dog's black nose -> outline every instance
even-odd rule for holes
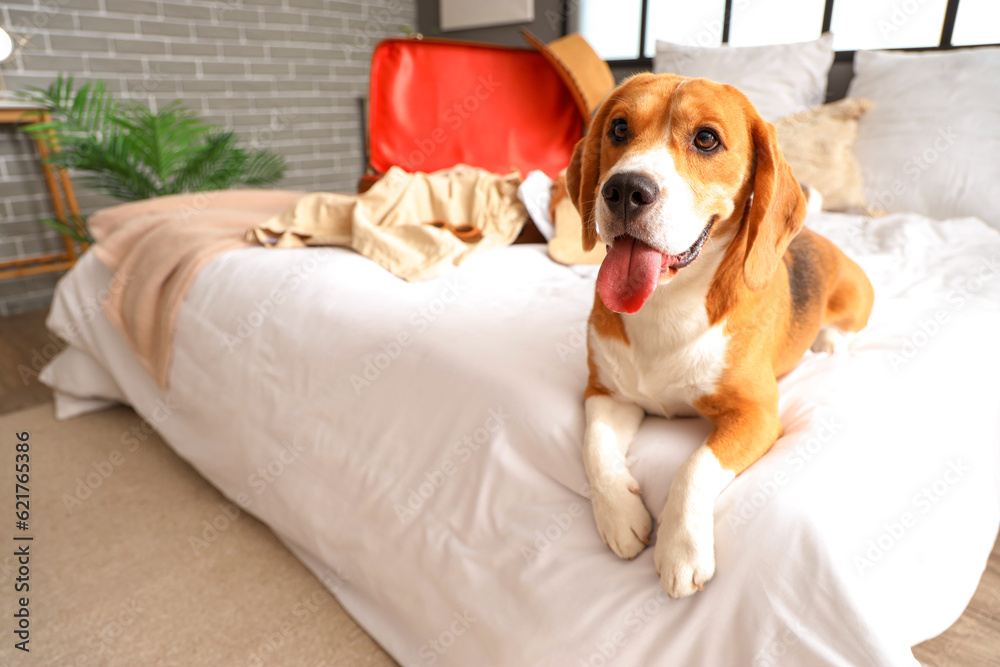
[[[659,189],[651,179],[641,174],[634,172],[619,172],[608,179],[601,192],[605,202],[612,213],[625,219],[633,219],[647,206],[655,202],[659,193]]]

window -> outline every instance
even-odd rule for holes
[[[841,50],[929,47],[937,46],[940,42],[947,0],[855,0],[851,2],[834,2],[831,30],[834,34],[834,49]]]
[[[729,44],[733,46],[754,46],[811,41],[817,38],[822,32],[825,2],[812,0],[737,0],[733,2],[729,38]]]
[[[581,0],[579,31],[599,55],[606,60],[627,59],[637,58],[642,16],[642,0]]]
[[[735,47],[808,41],[819,37],[825,28],[835,34],[834,47],[840,51],[880,48],[928,48],[1000,43],[1000,2],[996,0],[568,0],[571,7],[578,2],[578,11],[570,13],[578,23],[569,30],[579,30],[603,58],[612,61],[632,60],[653,57],[657,39],[685,45],[716,46],[726,43]]]
[[[645,56],[652,57],[655,53],[655,43],[657,39],[685,45],[718,46],[722,44],[723,24],[725,0],[707,0],[682,2],[659,0],[651,0],[648,4],[648,17],[646,27]]]
[[[1000,42],[1000,4],[995,0],[961,0],[958,10],[951,41],[952,45],[961,46],[984,44],[991,44]]]

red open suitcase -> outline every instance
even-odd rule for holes
[[[574,146],[584,132],[584,120],[570,91],[554,69],[538,51],[464,41],[415,38],[386,40],[376,45],[372,61],[367,132],[368,166],[358,190],[364,190],[394,165],[409,171],[429,172],[463,163],[503,174],[517,168],[523,176],[538,168],[552,177],[568,165]]]

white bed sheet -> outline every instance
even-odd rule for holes
[[[781,413],[786,433],[766,456],[727,488],[716,503],[717,575],[700,594],[675,602],[660,590],[649,548],[631,563],[619,560],[603,545],[593,522],[581,457],[586,356],[583,325],[593,300],[593,279],[549,261],[540,247],[521,246],[488,253],[433,282],[406,284],[360,256],[339,249],[249,250],[221,255],[201,272],[180,312],[170,390],[160,391],[93,303],[111,276],[89,253],[59,284],[48,325],[102,364],[131,404],[214,485],[266,523],[331,588],[350,613],[403,665],[915,665],[910,646],[942,632],[961,614],[977,585],[1000,523],[1000,347],[1000,234],[973,218],[940,222],[905,214],[872,220],[822,213],[807,223],[836,242],[864,267],[876,288],[871,325],[835,356],[809,354],[781,383]],[[709,432],[705,420],[648,418],[640,430],[629,459],[654,518],[663,507],[672,475]]]

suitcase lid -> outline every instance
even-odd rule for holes
[[[584,132],[583,118],[569,89],[541,54],[532,50],[450,40],[422,39],[387,39],[376,46],[373,55],[369,101],[369,165],[382,174],[394,165],[409,171],[429,172],[463,163],[503,174],[516,167],[523,175],[538,168],[553,177],[569,164],[574,146]]]

